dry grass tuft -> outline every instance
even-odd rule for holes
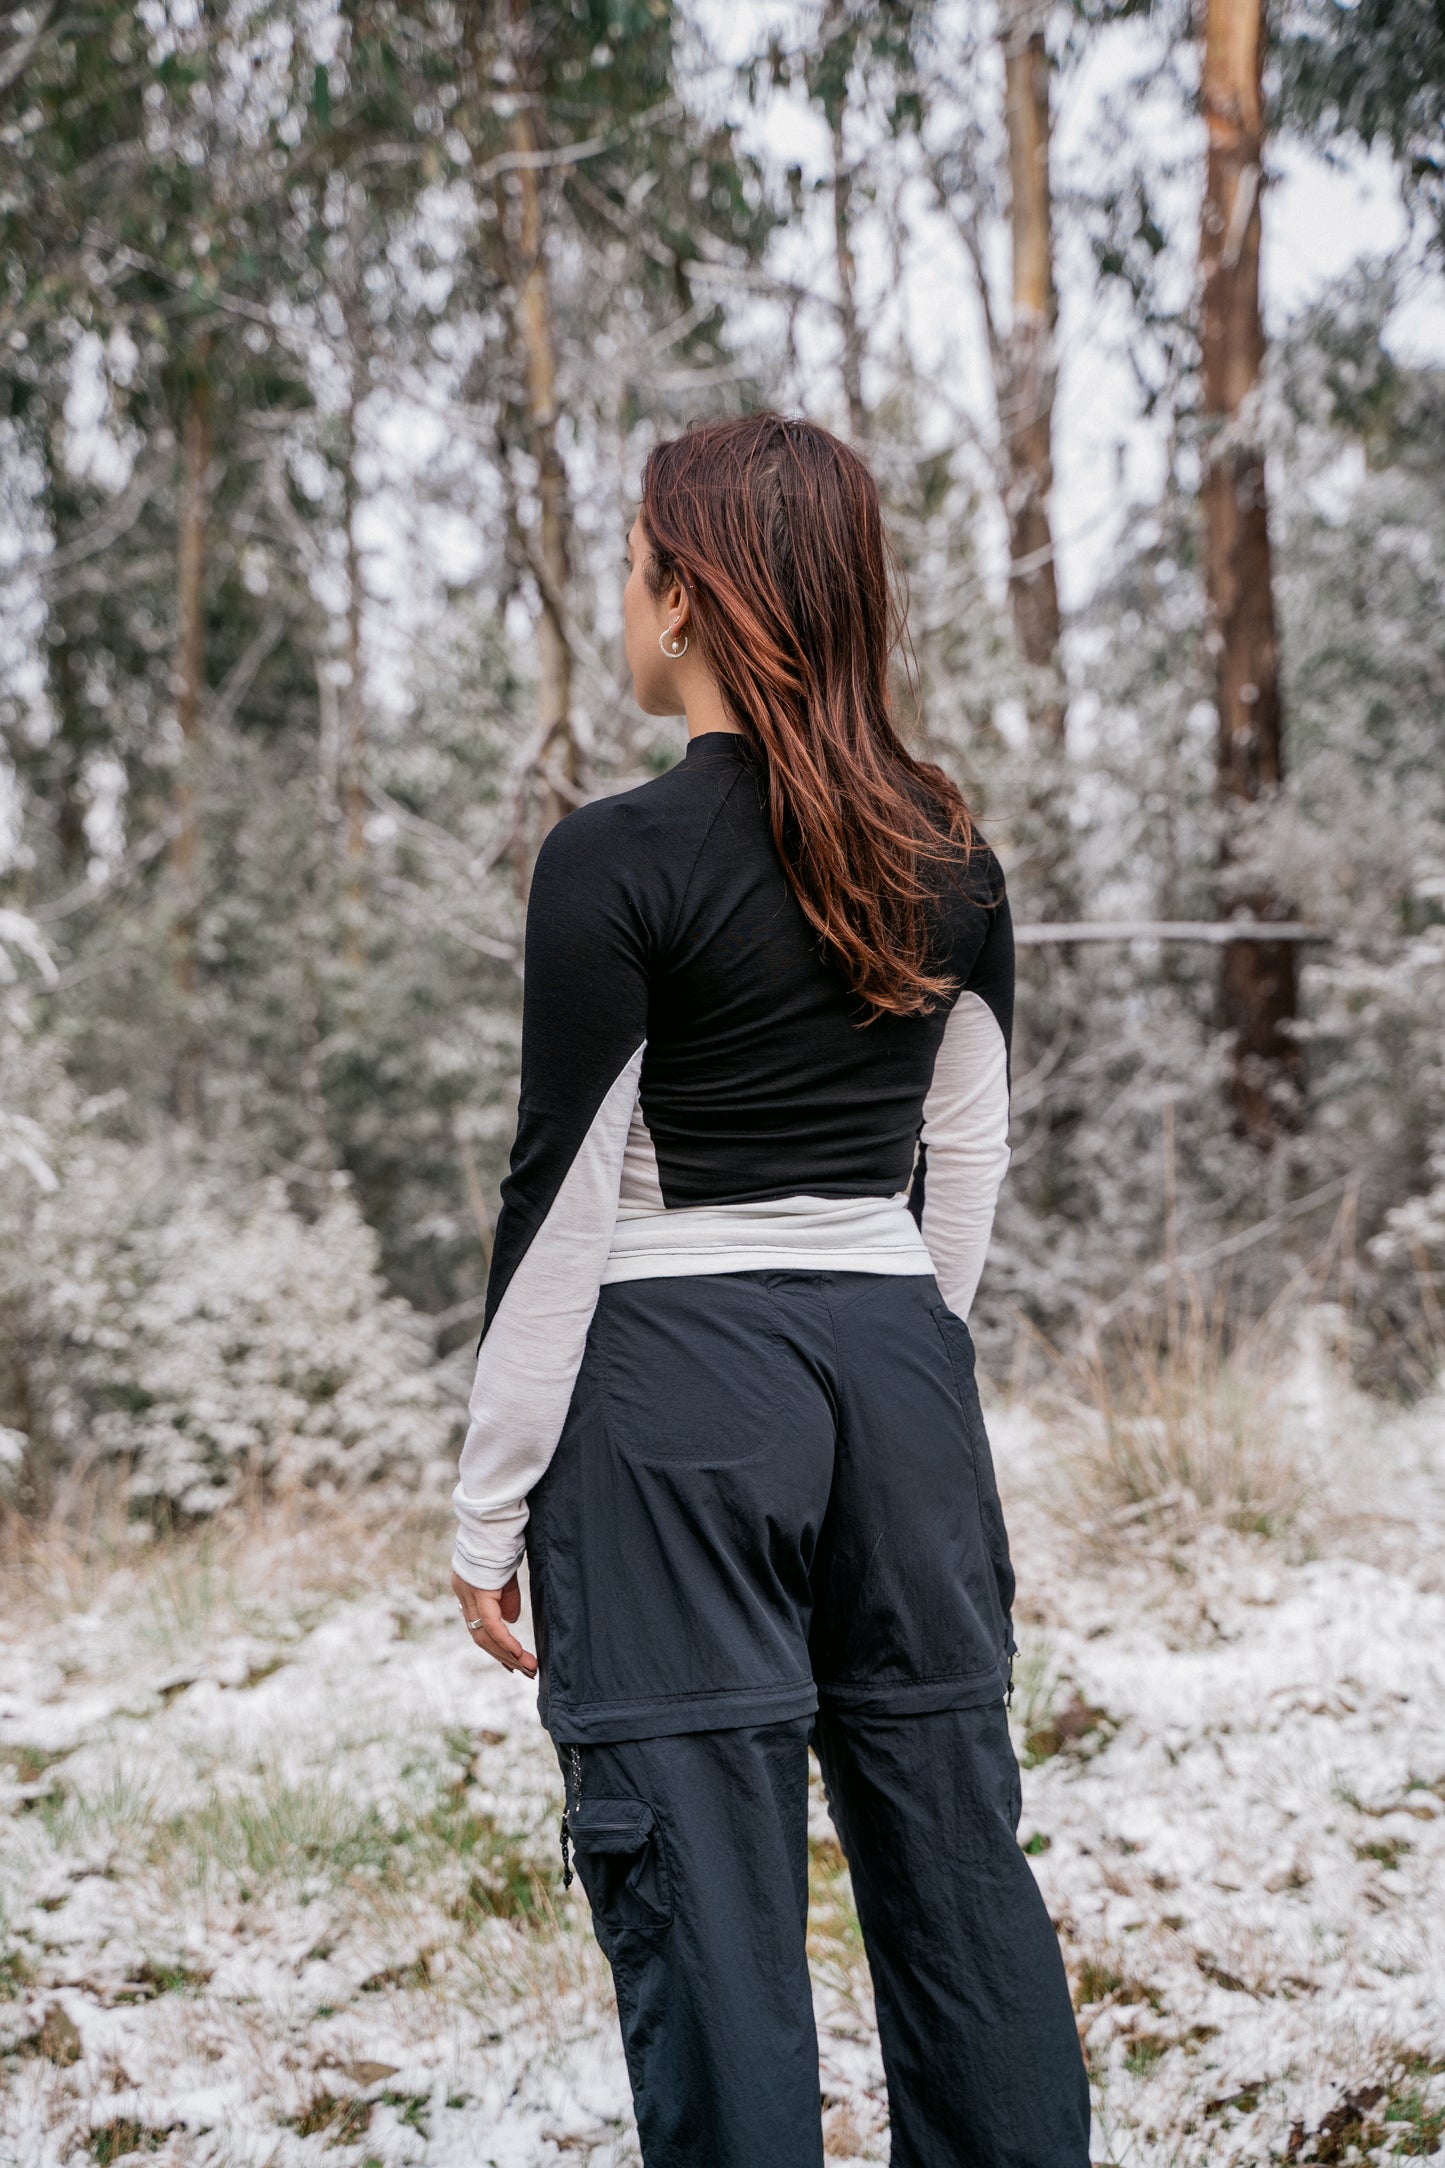
[[[1096,1546],[1107,1551],[1140,1534],[1178,1544],[1210,1526],[1247,1534],[1274,1536],[1294,1525],[1309,1490],[1304,1464],[1290,1431],[1283,1387],[1289,1342],[1277,1316],[1249,1322],[1232,1310],[1226,1287],[1207,1298],[1196,1279],[1179,1277],[1159,1306],[1129,1310],[1062,1361],[1043,1397],[1058,1440],[1068,1514]]]
[[[299,1589],[317,1616],[334,1603],[384,1585],[400,1599],[435,1597],[446,1581],[437,1564],[450,1527],[447,1499],[404,1495],[379,1487],[342,1500],[301,1489],[237,1504],[215,1521],[161,1529],[128,1513],[114,1480],[103,1473],[69,1492],[53,1513],[34,1519],[0,1503],[0,1613],[22,1618],[29,1625],[59,1622],[82,1608],[98,1586],[141,1591],[147,1638],[156,1649],[193,1651],[209,1632],[247,1623],[251,1608]]]

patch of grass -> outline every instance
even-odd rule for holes
[[[1218,2036],[1219,2027],[1201,2024],[1178,2033],[1140,2032],[1129,2036],[1125,2057],[1125,2067],[1129,2074],[1137,2078],[1147,2077],[1171,2050],[1180,2050],[1187,2054],[1196,2052],[1199,2046]]]
[[[415,1958],[401,1965],[385,1968],[369,1976],[360,1983],[361,1993],[374,1993],[392,1990],[414,1990],[428,1988],[431,1984],[430,1951],[422,1951]]]
[[[82,2053],[81,2037],[75,2022],[61,2004],[54,2002],[46,2009],[36,2030],[20,2043],[21,2053],[39,2055],[59,2068],[67,2068],[80,2061]]]
[[[1118,1725],[1105,1709],[1088,1703],[1075,1688],[1061,1707],[1054,1709],[1049,1718],[1024,1734],[1024,1762],[1030,1767],[1066,1751],[1082,1756],[1098,1751],[1117,1731]]]
[[[142,1628],[143,1640],[176,1660],[191,1659],[206,1645],[216,1619],[233,1608],[232,1576],[221,1567],[214,1534],[207,1529],[191,1541],[173,1541],[158,1545],[147,1583],[146,1614]]]
[[[448,1762],[456,1768],[464,1778],[469,1777],[476,1755],[477,1741],[472,1732],[463,1726],[448,1726],[443,1733],[443,1748]]]
[[[1284,2155],[1285,2161],[1341,2162],[1363,2149],[1367,2131],[1378,2126],[1382,2119],[1378,2106],[1386,2097],[1386,2087],[1374,2084],[1347,2091],[1339,2106],[1325,2114],[1315,2132],[1310,2132],[1302,2122],[1292,2127]]]
[[[43,1750],[28,1743],[0,1748],[0,1765],[9,1769],[13,1781],[19,1785],[28,1786],[38,1783],[48,1769],[66,1758],[71,1749]]]
[[[1428,2157],[1445,2150],[1445,2095],[1438,2083],[1430,2084],[1445,2074],[1445,2063],[1409,2051],[1400,2057],[1392,2072],[1385,2099],[1380,2108],[1380,2119],[1387,2127],[1388,2150],[1401,2157]]]
[[[472,1802],[469,1775],[463,1771],[438,1790],[430,1807],[407,1825],[402,1833],[408,1842],[430,1846],[461,1856],[469,1855],[479,1844],[486,1845],[497,1826],[492,1816],[475,1808]],[[413,1769],[407,1773],[419,1787],[423,1772]]]
[[[1245,2115],[1254,2114],[1267,2082],[1260,2080],[1249,2083],[1228,2096],[1218,2096],[1207,2101],[1201,2112],[1206,2119],[1214,2119],[1231,2112]]]
[[[831,1959],[850,1967],[862,1959],[863,1945],[846,1859],[836,1837],[831,1832],[809,1839],[809,1904],[807,1942],[810,1959]]]
[[[1075,1977],[1074,2001],[1076,2009],[1111,1999],[1123,1984],[1124,1976],[1105,1961],[1088,1956],[1081,1962]]]
[[[1118,1727],[1106,1711],[1088,1703],[1059,1667],[1047,1635],[1028,1631],[1022,1638],[1013,1663],[1010,1724],[1021,1762],[1028,1768],[1066,1749],[1088,1752],[1104,1744]]]
[[[452,1916],[469,1925],[485,1919],[503,1919],[531,1925],[553,1917],[561,1865],[550,1827],[543,1853],[539,1831],[505,1827],[490,1811],[477,1807],[469,1773],[475,1747],[470,1735],[454,1728],[445,1739],[453,1777],[436,1794],[429,1808],[397,1829],[394,1871],[410,1880],[432,1881],[448,1873],[457,1859],[469,1869],[466,1887],[450,1906]]]
[[[1052,1839],[1046,1832],[1035,1831],[1022,1843],[1021,1848],[1025,1854],[1032,1857],[1043,1855],[1051,1849]]]
[[[149,1840],[154,1830],[158,1795],[154,1781],[122,1765],[114,1767],[92,1791],[68,1790],[59,1786],[36,1803],[39,1819],[57,1850],[88,1849],[99,1840],[141,1846]]]
[[[1353,1845],[1355,1859],[1362,1861],[1374,1861],[1386,1869],[1398,1868],[1401,1859],[1413,1850],[1412,1844],[1401,1836]]]
[[[171,2126],[156,2128],[144,2125],[132,2118],[121,2117],[91,2130],[87,2147],[100,2168],[109,2168],[111,2164],[128,2155],[159,2150],[170,2133]]]
[[[374,1805],[359,1803],[341,1784],[325,1778],[294,1784],[270,1774],[256,1789],[225,1794],[217,1790],[196,1810],[170,1819],[158,1833],[152,1852],[159,1864],[167,1855],[189,1857],[198,1879],[205,1880],[216,1871],[236,1877],[249,1896],[258,1884],[295,1882],[321,1874],[338,1883],[368,1871],[383,1880],[390,1870],[394,1839]]]
[[[1367,2150],[1377,2157],[1426,2158],[1440,2152],[1445,2141],[1445,2094],[1438,2082],[1445,2073],[1445,2062],[1408,2050],[1397,2056],[1387,2080],[1348,2089],[1339,2104],[1311,2131],[1303,2122],[1293,2125],[1283,2157],[1287,2162],[1339,2164]]]
[[[368,2131],[372,2113],[372,2102],[355,2096],[337,2096],[323,2089],[316,2092],[298,2116],[281,2119],[302,2138],[328,2133],[331,2145],[340,2146],[356,2143]]]
[[[1158,2014],[1163,2014],[1164,2004],[1160,1991],[1131,1975],[1115,1953],[1105,1952],[1087,1954],[1076,1968],[1073,1979],[1073,2000],[1076,2011],[1107,2004],[1119,2006],[1145,2005]]]
[[[287,1663],[287,1656],[279,1651],[266,1658],[249,1665],[246,1674],[239,1684],[242,1690],[252,1689],[277,1673]]]
[[[1130,2075],[1137,2078],[1147,2076],[1176,2043],[1157,2034],[1146,2033],[1134,2036],[1130,2041],[1125,2055],[1125,2067]]]
[[[380,2093],[380,2100],[397,2111],[398,2119],[403,2126],[414,2131],[425,2141],[430,2138],[430,2095],[406,2093],[387,2088]]]
[[[464,1893],[453,1908],[453,1915],[465,1926],[472,1926],[481,1920],[500,1919],[525,1924],[546,1920],[550,1910],[548,1885],[525,1856],[514,1852],[495,1854],[484,1870],[470,1876]]]
[[[120,2004],[145,2002],[168,1994],[194,1994],[208,1984],[212,1974],[207,1970],[193,1969],[180,1962],[161,1963],[147,1960],[132,1970],[125,1986],[113,1999]]]
[[[504,1828],[491,1813],[470,1804],[469,1781],[464,1775],[446,1788],[423,1815],[396,1833],[412,1864],[412,1873],[425,1878],[434,1874],[439,1863],[460,1857],[470,1869],[465,1889],[452,1905],[452,1916],[469,1926],[482,1919],[503,1919],[529,1924],[548,1918],[554,1909],[558,1871],[539,1860],[535,1834]]]
[[[1049,1638],[1040,1632],[1024,1631],[1013,1661],[1009,1710],[1011,1728],[1021,1745],[1034,1732],[1050,1721],[1063,1681]]]
[[[18,1948],[13,1946],[0,1956],[0,2002],[18,2000],[25,1992],[33,1977],[33,1967]]]

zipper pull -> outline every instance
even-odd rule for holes
[[[569,1814],[573,1806],[580,1807],[582,1796],[582,1774],[580,1752],[576,1744],[568,1748],[575,1799],[569,1803],[566,1796],[566,1787],[564,1782],[564,1807],[561,1819],[560,1837],[563,1867],[563,1890],[569,1890],[574,1879],[569,1847],[570,1839]]]

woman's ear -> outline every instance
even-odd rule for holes
[[[685,630],[690,618],[690,606],[686,592],[679,580],[675,578],[668,585],[664,599],[664,608],[668,623],[678,631]]]

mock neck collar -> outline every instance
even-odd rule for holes
[[[684,758],[689,762],[698,763],[719,759],[752,757],[751,744],[743,733],[723,730],[712,730],[689,738]]]

